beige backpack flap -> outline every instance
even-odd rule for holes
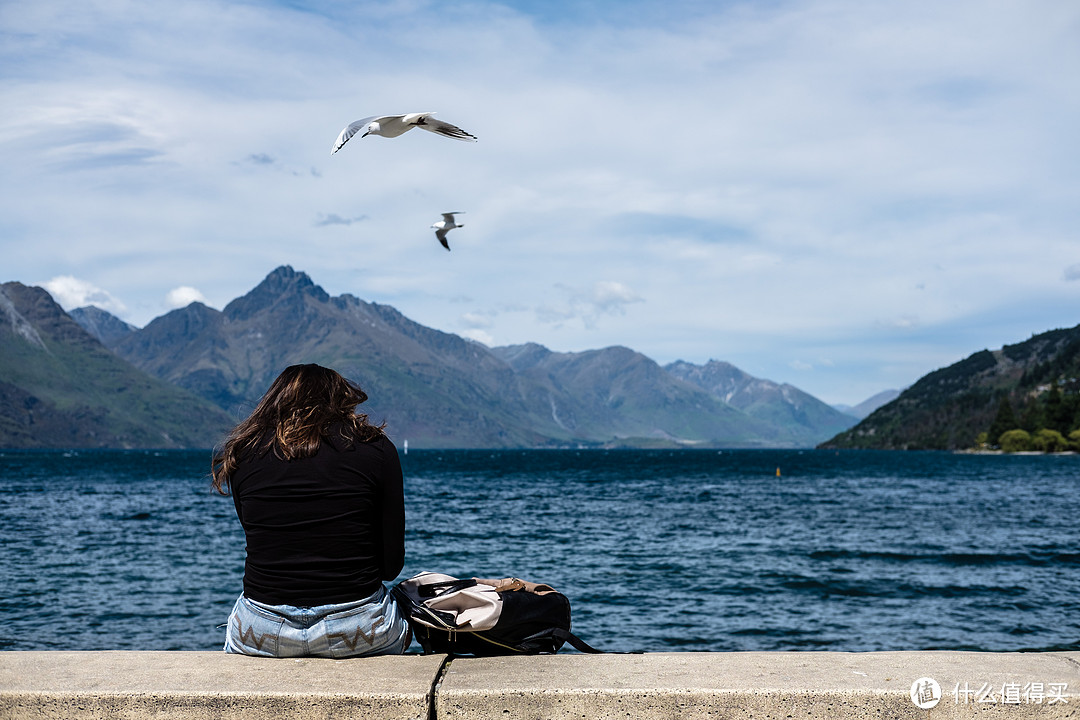
[[[453,617],[456,629],[472,631],[485,630],[493,628],[502,611],[502,600],[494,588],[486,584],[482,584],[437,594],[433,597],[420,597],[418,588],[423,585],[454,581],[453,577],[437,573],[423,572],[401,583],[402,588],[416,601],[432,609]]]
[[[432,609],[453,614],[456,618],[457,628],[461,630],[477,631],[491,629],[497,622],[502,610],[502,599],[492,586],[478,585],[454,591],[434,597],[425,599],[425,604]]]

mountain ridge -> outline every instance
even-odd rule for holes
[[[558,353],[535,343],[493,348],[415,323],[391,306],[366,302],[348,294],[332,297],[303,273],[283,265],[220,312],[196,303],[157,318],[144,329],[118,333],[109,345],[134,365],[226,407],[232,416],[244,416],[286,362],[321,362],[361,381],[373,398],[364,408],[376,419],[388,419],[398,438],[414,438],[415,447],[616,447],[799,447],[913,449],[964,449],[976,444],[1006,400],[1032,431],[1048,426],[1047,416],[1067,433],[1073,420],[1080,423],[1080,327],[1046,332],[995,351],[983,350],[945,368],[933,371],[902,392],[883,391],[847,412],[870,409],[861,420],[829,406],[793,386],[756,378],[723,361],[712,360],[701,366],[679,360],[663,367],[629,348],[618,346],[572,353]],[[32,340],[34,327],[12,323]]]
[[[782,424],[790,428],[803,441],[812,445],[821,432],[840,432],[854,424],[854,419],[793,386],[753,377],[728,362],[711,360],[701,367],[681,360],[665,366],[665,370],[703,389],[753,418],[775,424]]]
[[[348,294],[332,297],[303,273],[282,265],[246,294],[229,302],[221,312],[197,303],[156,318],[144,328],[109,341],[109,348],[138,368],[216,403],[232,416],[246,415],[281,368],[296,362],[320,362],[360,381],[372,399],[362,407],[376,421],[388,420],[392,438],[409,439],[413,447],[616,446],[805,447],[831,436],[836,428],[830,426],[811,437],[804,426],[793,429],[746,413],[676,376],[638,352],[618,346],[574,353],[558,353],[536,344],[495,348],[415,323],[391,306],[366,302]]]
[[[869,416],[875,410],[899,396],[901,390],[891,389],[886,389],[875,394],[863,401],[853,406],[845,405],[834,405],[833,407],[841,412],[862,420]]]

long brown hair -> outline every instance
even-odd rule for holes
[[[289,366],[275,379],[250,416],[231,431],[212,459],[212,487],[222,495],[226,495],[229,481],[242,459],[249,454],[272,451],[282,460],[313,456],[318,451],[332,424],[341,423],[341,437],[348,441],[368,442],[382,435],[384,425],[371,425],[366,414],[356,412],[356,407],[369,397],[358,385],[348,380],[335,371],[315,364]]]

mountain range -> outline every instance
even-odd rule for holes
[[[177,397],[214,406],[200,433],[184,437],[189,445],[207,447],[218,440],[223,418],[236,422],[250,411],[277,374],[290,363],[313,362],[333,367],[365,388],[371,399],[359,408],[377,422],[386,422],[389,435],[397,442],[408,440],[412,447],[812,447],[858,422],[794,387],[754,378],[726,363],[711,361],[702,367],[680,361],[664,367],[625,346],[565,354],[534,344],[494,348],[420,325],[389,306],[363,301],[351,295],[331,296],[304,274],[284,265],[271,272],[257,287],[219,311],[197,302],[157,318],[143,328],[135,328],[97,308],[74,309],[69,317],[53,303],[53,323],[67,323],[81,334],[75,353],[87,351],[86,340],[133,372],[177,393]],[[20,436],[2,434],[0,445],[18,445]],[[0,364],[0,377],[10,384],[7,366]],[[29,318],[21,327],[37,328]],[[72,368],[55,368],[62,376]]]

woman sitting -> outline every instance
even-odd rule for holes
[[[404,564],[404,508],[402,472],[397,451],[380,426],[373,425],[355,408],[368,397],[359,387],[331,369],[311,364],[290,366],[279,375],[249,417],[234,428],[213,459],[213,487],[222,494],[230,493],[247,539],[243,588],[228,619],[225,652],[278,657],[315,656],[335,658],[404,653],[411,641],[411,633],[391,595],[382,583],[396,578]]]

